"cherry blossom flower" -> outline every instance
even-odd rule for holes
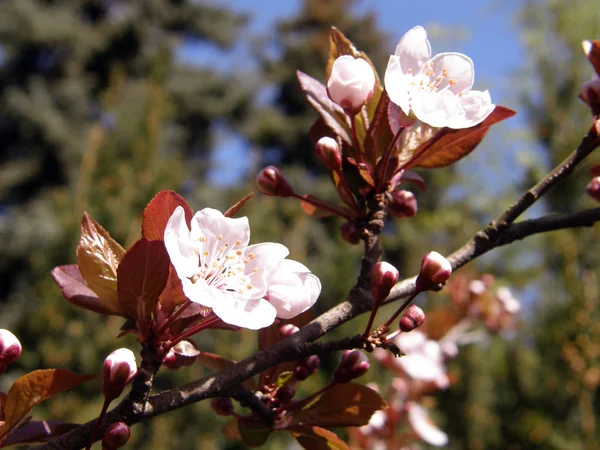
[[[491,103],[489,92],[471,90],[474,80],[474,70],[472,60],[464,54],[456,53],[441,53],[431,58],[431,47],[424,28],[417,26],[406,33],[398,43],[394,55],[390,56],[384,79],[386,90],[391,101],[400,107],[407,117],[412,113],[419,120],[437,128],[446,127],[455,129],[468,128],[481,123],[493,110],[495,105]]]
[[[394,358],[394,363],[406,373],[410,378],[426,382],[433,382],[441,389],[449,387],[449,382],[444,361],[444,355],[439,343],[433,340],[429,340],[425,334],[417,330],[414,330],[408,333],[402,333],[395,339],[395,343],[405,355],[399,358]]]
[[[441,446],[445,446],[448,442],[448,436],[433,423],[430,418],[427,409],[415,402],[410,402],[407,404],[408,414],[408,422],[413,430],[422,440],[431,445],[440,447]]]
[[[217,210],[206,208],[196,213],[191,222],[191,231],[187,225],[183,208],[178,207],[171,216],[165,229],[164,242],[172,263],[182,283],[185,295],[192,301],[213,309],[214,313],[226,323],[251,329],[258,329],[271,325],[279,313],[289,318],[310,307],[319,295],[321,287],[317,277],[311,275],[306,267],[297,262],[285,259],[289,252],[285,246],[275,243],[249,244],[250,232],[248,218],[228,218]]]
[[[372,93],[376,82],[375,75],[372,68],[366,60],[348,55],[344,55],[337,58],[334,62],[331,73],[327,83],[327,90],[331,99],[346,111],[355,114],[359,111]]]

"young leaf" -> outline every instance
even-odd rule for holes
[[[331,203],[322,200],[310,194],[305,194],[301,197],[312,202],[305,201],[301,201],[301,207],[305,213],[313,217],[319,218],[328,217],[335,215],[348,219],[351,218],[351,211],[344,207],[341,207]],[[316,203],[325,206],[325,208],[314,204]]]
[[[166,285],[159,297],[159,301],[165,313],[168,315],[173,311],[175,307],[184,303],[188,300],[183,291],[183,287],[181,281],[171,263],[169,269],[169,273]]]
[[[173,213],[178,206],[182,206],[185,212],[186,221],[190,224],[193,215],[193,211],[189,205],[180,195],[173,191],[169,190],[163,190],[158,193],[149,203],[145,209],[143,214],[142,227],[142,236],[149,240],[163,240],[166,224]]]
[[[124,249],[110,237],[109,233],[105,230],[85,212],[81,222],[81,237],[76,251],[79,269],[89,288],[97,294],[105,307],[115,311],[119,310],[117,288],[117,268],[121,259],[125,253]]]
[[[159,296],[165,287],[169,274],[170,260],[163,241],[151,241],[143,237],[135,243],[127,252],[119,265],[117,273],[118,277],[118,286],[119,301],[122,309],[126,315],[135,320],[137,324],[142,324],[147,322],[155,312]]]
[[[243,442],[250,447],[255,447],[263,445],[271,434],[273,430],[262,423],[244,420],[240,420],[238,423],[238,428]]]
[[[431,139],[425,142],[418,148],[414,152],[415,155],[420,154],[408,167],[437,168],[447,166],[455,162],[473,151],[485,136],[491,126],[516,114],[516,112],[508,108],[497,105],[492,113],[481,123],[475,126],[464,129],[454,129],[444,128]]]
[[[16,380],[8,392],[4,408],[4,422],[0,428],[0,440],[17,427],[22,420],[34,406],[54,395],[65,390],[75,387],[91,379],[96,377],[96,375],[83,375],[74,373],[65,369],[49,369],[45,370],[37,370],[24,375]]]
[[[334,433],[328,430],[316,426],[298,425],[287,428],[286,431],[291,432],[293,436],[304,449],[311,450],[350,450],[350,447]]]
[[[292,415],[293,424],[315,425],[329,427],[352,426],[361,426],[367,424],[373,413],[386,407],[385,403],[377,392],[365,386],[355,383],[335,384],[314,402],[304,409]]]
[[[251,193],[247,195],[240,200],[225,211],[224,216],[227,217],[235,217],[235,216],[240,209],[250,200],[254,193],[252,191]]]
[[[297,73],[301,88],[304,92],[308,101],[322,118],[325,123],[336,135],[340,136],[342,140],[351,145],[351,129],[347,117],[343,111],[343,109],[329,98],[325,86],[317,80],[298,70]]]
[[[23,425],[10,434],[2,446],[3,448],[13,445],[20,445],[39,442],[45,442],[66,433],[79,426],[80,425],[58,421],[32,421]]]
[[[72,264],[55,267],[52,271],[51,274],[55,282],[60,288],[65,299],[76,306],[102,314],[122,314],[118,304],[112,305],[103,302],[88,286],[81,274],[78,265]]]

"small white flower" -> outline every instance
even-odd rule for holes
[[[416,118],[436,128],[447,127],[455,129],[468,128],[480,123],[495,109],[488,92],[473,91],[474,71],[472,60],[464,54],[456,53],[441,53],[431,58],[431,47],[425,30],[419,25],[406,33],[401,39],[395,50],[395,54],[390,57],[385,75],[385,87],[391,101],[400,107],[406,116],[412,113]]]
[[[376,79],[372,68],[366,60],[348,55],[344,55],[337,58],[334,63],[327,84],[328,93],[331,99],[345,110],[356,114],[367,100],[373,91]]]
[[[429,340],[425,334],[417,330],[406,333],[401,333],[395,340],[396,344],[405,355],[395,359],[394,362],[412,379],[428,382],[432,382],[441,388],[447,388],[449,385],[449,381],[444,363],[444,355],[439,343],[433,340]]]
[[[165,229],[164,242],[172,263],[182,283],[185,295],[192,301],[208,307],[226,323],[251,329],[259,329],[271,325],[279,313],[291,318],[311,306],[320,292],[320,283],[317,277],[311,275],[306,267],[297,262],[285,259],[289,252],[285,246],[275,243],[249,245],[250,233],[248,218],[228,218],[217,210],[206,208],[196,213],[191,222],[191,231],[187,225],[183,208],[178,207],[169,220]],[[271,303],[265,297],[273,298]]]
[[[521,309],[520,301],[514,296],[509,288],[505,287],[499,287],[496,292],[496,297],[502,306],[503,310],[507,313],[513,315],[519,313]]]
[[[431,445],[440,447],[445,446],[448,442],[448,436],[432,422],[426,409],[417,403],[411,402],[407,404],[408,414],[408,420],[410,425],[413,430],[422,440]]]

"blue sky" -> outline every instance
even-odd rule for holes
[[[510,82],[511,74],[523,66],[524,56],[519,40],[519,32],[515,18],[520,2],[513,0],[501,2],[469,0],[408,2],[400,0],[363,0],[356,3],[355,11],[375,11],[381,28],[390,36],[389,49],[391,53],[402,34],[416,25],[423,25],[428,31],[434,54],[446,51],[458,51],[466,54],[474,60],[476,73],[475,89],[489,89],[494,102],[517,109],[516,91]],[[517,166],[518,150],[516,142],[499,142],[523,125],[522,117],[495,128],[487,139],[490,143],[482,145],[478,152],[470,157],[467,169],[471,176],[485,171],[485,166]],[[300,9],[301,1],[227,0],[219,3],[250,15],[249,31],[253,34],[270,30],[277,19],[293,15]],[[225,185],[235,181],[244,170],[244,158],[239,157],[247,150],[245,141],[223,132],[213,163],[215,169],[211,177],[213,182]],[[226,71],[239,62],[250,64],[248,44],[241,44],[228,54],[190,42],[181,46],[179,54],[180,58],[188,63],[204,64],[209,61]],[[503,145],[503,152],[491,154],[491,147],[496,148]],[[509,177],[517,178],[520,171],[509,171]],[[492,192],[497,187],[488,185]],[[482,175],[482,184],[487,176]]]

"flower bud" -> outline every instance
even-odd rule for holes
[[[344,109],[347,114],[357,114],[373,92],[376,81],[374,71],[367,61],[361,58],[355,58],[350,55],[343,55],[336,59],[333,65],[330,77],[327,83],[327,90],[330,98]]]
[[[111,353],[104,361],[103,370],[103,379],[104,377],[103,390],[104,396],[108,399],[113,399],[119,396],[127,385],[131,382],[137,373],[137,368],[135,356],[131,350],[125,348],[121,348]]]
[[[216,397],[211,402],[211,406],[216,413],[221,416],[229,416],[233,414],[234,408],[233,404],[230,398],[226,397]]]
[[[358,350],[346,350],[339,365],[333,373],[334,381],[338,383],[346,383],[365,374],[369,370],[370,366],[367,356],[362,352]]]
[[[342,167],[342,156],[340,148],[336,140],[330,137],[322,137],[317,142],[315,146],[316,157],[324,164],[324,166],[330,170],[337,172],[341,171]]]
[[[596,74],[592,79],[585,82],[582,86],[579,93],[579,98],[589,106],[592,110],[595,113],[600,110],[600,78]]]
[[[287,324],[280,327],[279,332],[282,339],[290,336],[300,330],[299,329],[298,327],[292,324]]]
[[[342,234],[343,239],[351,244],[355,245],[359,243],[361,239],[361,235],[359,229],[355,225],[350,222],[345,222],[340,228],[341,236]]]
[[[371,291],[375,305],[379,305],[389,294],[391,290],[398,280],[399,276],[398,270],[390,264],[386,262],[378,262],[372,267],[371,274]]]
[[[422,291],[430,289],[448,280],[452,272],[452,268],[450,263],[447,259],[437,252],[433,251],[425,255],[422,261],[421,269],[416,281],[417,290]]]
[[[0,374],[4,373],[9,365],[18,360],[22,351],[22,347],[16,336],[8,330],[4,329],[0,329]]]
[[[409,218],[415,216],[417,212],[417,202],[416,198],[412,192],[404,190],[398,190],[391,193],[392,200],[388,206],[388,211],[392,216],[400,218]]]
[[[276,398],[282,403],[286,403],[292,400],[296,392],[294,388],[288,385],[287,385],[278,389],[278,390],[276,394]]]
[[[260,191],[264,194],[269,196],[288,197],[294,196],[295,194],[294,190],[277,167],[273,166],[267,166],[257,176],[256,181]]]
[[[118,422],[110,425],[106,430],[103,437],[102,442],[102,450],[116,450],[122,447],[126,444],[130,437],[130,428],[123,422]]]
[[[400,320],[399,325],[400,330],[404,332],[409,332],[423,324],[425,320],[425,314],[422,309],[415,305],[411,305],[405,312]]]
[[[317,371],[320,365],[320,360],[318,356],[314,355],[304,359],[296,368],[295,371],[295,375],[296,379],[300,381],[304,380]]]
[[[596,176],[589,182],[586,188],[586,191],[589,196],[598,201],[600,201],[600,176]]]
[[[176,370],[182,367],[192,365],[196,360],[196,358],[200,353],[193,342],[185,340],[178,343],[171,348],[163,360],[163,365],[171,370]]]

